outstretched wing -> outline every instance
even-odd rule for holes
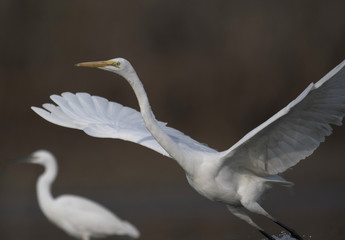
[[[332,129],[331,125],[341,125],[345,112],[345,61],[344,61],[336,67],[315,84],[310,84],[297,98],[276,114],[243,137],[239,142],[223,153],[223,166],[240,167],[261,174],[278,174],[293,166],[303,159],[312,154],[313,152],[326,137],[332,133]]]
[[[52,95],[51,98],[57,105],[51,104],[43,104],[44,109],[35,107],[31,108],[40,116],[48,121],[60,126],[82,130],[87,134],[94,137],[105,138],[111,138],[120,139],[133,142],[149,148],[166,156],[171,157],[160,145],[146,128],[141,113],[133,109],[114,102],[111,102],[104,98],[91,95],[87,93],[78,93],[74,94],[67,92],[60,95]],[[183,148],[188,150],[210,152],[216,151],[196,141],[177,130],[166,126],[166,123],[158,122],[162,129],[176,142]]]

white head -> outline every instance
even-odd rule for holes
[[[52,153],[46,150],[38,150],[33,153],[27,158],[27,162],[35,164],[37,164],[45,166],[50,163],[50,165],[53,161],[54,163],[56,162],[55,158]]]
[[[49,165],[56,165],[56,160],[52,153],[46,150],[38,150],[33,153],[29,155],[20,157],[13,158],[6,161],[5,160],[5,165],[11,164],[14,163],[29,163],[41,165],[45,167],[46,167]]]
[[[130,62],[123,58],[116,58],[104,61],[85,62],[76,64],[76,66],[87,67],[97,68],[105,70],[116,73],[124,77],[129,73],[135,73],[135,71],[131,65]]]

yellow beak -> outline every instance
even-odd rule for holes
[[[99,67],[104,67],[112,65],[116,62],[108,60],[110,61],[102,61],[86,62],[76,64],[76,66],[81,67],[94,67],[92,68]]]

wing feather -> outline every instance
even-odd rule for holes
[[[223,162],[222,166],[230,165],[234,167],[240,167],[261,174],[277,174],[283,172],[311,154],[332,132],[332,125],[341,125],[345,112],[345,61],[344,61],[336,67],[315,84],[311,84],[294,100],[284,108],[265,122],[244,136],[241,140],[228,150],[223,152]]]
[[[60,95],[52,95],[51,98],[57,105],[51,104],[44,104],[43,106],[46,110],[35,107],[31,107],[37,114],[48,121],[60,126],[82,130],[87,134],[94,137],[105,138],[111,138],[120,139],[133,142],[149,148],[166,156],[171,157],[160,145],[146,128],[141,113],[133,109],[114,102],[111,102],[104,98],[96,96],[92,96],[87,93],[78,93],[74,94],[67,92]],[[158,122],[162,129],[176,142],[183,148],[191,151],[216,152],[216,151],[196,141],[177,130],[166,126],[165,122]]]

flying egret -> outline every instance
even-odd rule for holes
[[[51,193],[51,185],[55,179],[57,174],[57,163],[55,157],[49,151],[43,150],[39,150],[27,157],[20,158],[19,161],[42,165],[45,169],[43,173],[39,178],[37,182],[37,194],[39,205],[42,211],[47,218],[63,230],[68,234],[76,238],[84,240],[89,240],[92,238],[101,238],[113,235],[121,237],[138,238],[140,234],[138,230],[130,223],[122,220],[110,211],[99,204],[88,199],[72,195],[63,195],[54,199]]]
[[[143,85],[131,64],[123,58],[116,58],[106,61],[88,62],[77,64],[77,66],[100,68],[118,74],[126,79],[133,89],[137,98],[142,116],[136,111],[118,104],[110,102],[103,98],[91,96],[85,93],[76,94],[64,93],[62,97],[55,95],[50,97],[58,106],[51,104],[43,104],[45,110],[33,107],[34,111],[47,120],[58,125],[82,130],[91,136],[117,138],[141,144],[176,160],[181,167],[185,170],[188,182],[200,194],[211,200],[225,203],[229,211],[255,228],[269,239],[273,240],[272,236],[267,233],[248,216],[247,211],[259,214],[267,217],[290,233],[293,238],[303,239],[296,231],[282,223],[265,211],[258,203],[262,194],[274,184],[292,185],[279,175],[313,153],[318,146],[332,131],[331,125],[341,125],[345,112],[345,60],[316,83],[311,83],[298,97],[277,113],[247,134],[234,145],[227,150],[220,152],[198,142],[178,131],[156,120],[152,111]]]

